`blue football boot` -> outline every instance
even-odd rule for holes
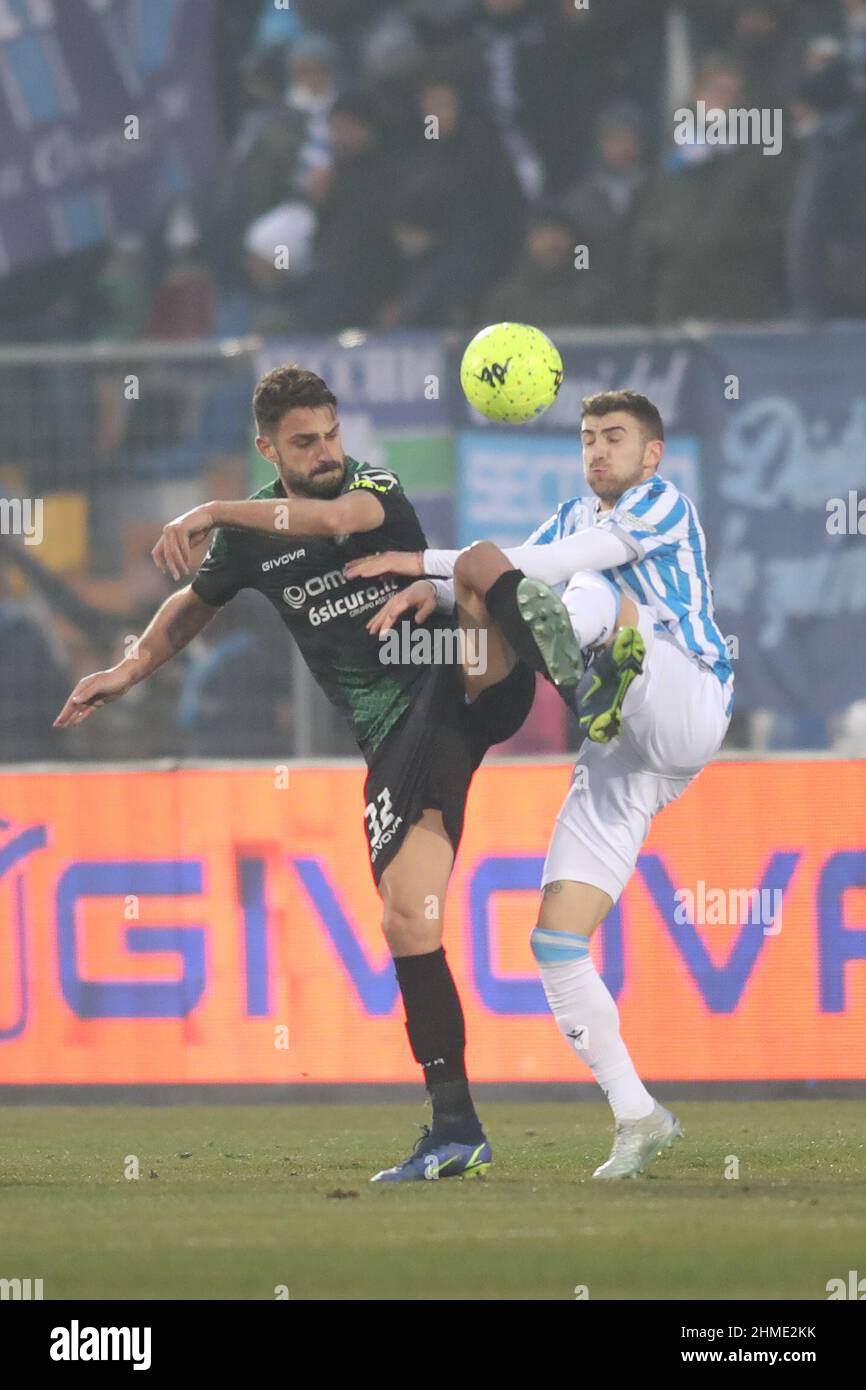
[[[490,1167],[492,1160],[492,1149],[484,1137],[480,1142],[468,1144],[444,1141],[435,1137],[428,1126],[422,1125],[423,1132],[410,1156],[400,1164],[381,1171],[371,1178],[370,1182],[399,1182],[433,1180],[452,1177],[483,1176]]]

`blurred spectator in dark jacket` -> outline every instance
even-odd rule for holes
[[[649,320],[662,325],[691,319],[720,322],[750,322],[777,318],[784,306],[784,232],[793,183],[791,142],[782,140],[778,154],[764,154],[761,144],[734,143],[738,133],[725,120],[721,143],[709,143],[697,129],[696,104],[703,101],[707,115],[743,107],[743,72],[729,57],[707,59],[699,74],[690,106],[695,128],[692,140],[684,119],[677,113],[680,140],[642,208],[635,231],[635,273],[650,289]]]
[[[407,169],[417,153],[418,116],[415,92],[430,72],[447,74],[448,79],[463,90],[482,93],[486,76],[482,54],[474,35],[478,0],[406,0],[402,5],[392,7],[372,29],[362,46],[360,58],[365,87],[376,90],[377,99],[386,121],[386,137],[390,148],[404,157]]]
[[[840,57],[822,69],[806,74],[796,92],[790,111],[804,148],[787,233],[787,256],[791,310],[796,316],[809,320],[847,317],[866,318],[866,109],[854,100],[851,78],[845,59]]]
[[[467,93],[447,76],[430,73],[418,92],[416,109],[422,135],[412,155],[413,172],[441,189],[446,200],[461,208],[470,222],[478,228],[477,248],[482,269],[477,293],[483,297],[510,267],[519,250],[525,225],[525,199],[497,131],[482,105],[470,103]]]
[[[230,0],[214,6],[212,41],[214,76],[225,135],[230,140],[233,136],[240,118],[242,102],[241,88],[238,82],[238,63],[240,55],[245,54],[254,41],[256,27],[262,7],[258,0]]]
[[[796,6],[789,0],[741,0],[735,11],[728,48],[742,70],[746,104],[780,107],[788,100],[799,73],[801,37],[798,31]]]
[[[412,64],[417,78],[424,66],[434,65],[439,70],[449,70],[457,80],[465,80],[470,74],[466,67],[467,58],[473,65],[471,75],[481,78],[480,55],[474,50],[472,39],[477,13],[478,0],[404,0],[398,5],[392,1],[391,6],[370,31],[361,45],[360,57],[365,79],[370,82]]]
[[[335,162],[318,186],[319,224],[315,239],[313,268],[299,294],[298,303],[303,327],[310,332],[335,332],[348,327],[370,327],[392,289],[393,263],[389,253],[390,208],[394,198],[398,170],[383,146],[381,116],[372,98],[361,94],[341,96],[331,110],[329,128]]]
[[[465,81],[467,77],[466,57],[470,55],[478,60],[474,68],[470,62],[471,79],[480,84],[482,73],[479,55],[475,54],[469,41],[476,0],[406,0],[403,4],[391,7],[371,29],[361,46],[360,61],[364,85],[375,90],[386,124],[386,138],[390,148],[409,161],[417,149],[418,116],[415,105],[415,93],[425,71],[431,67],[446,71],[456,80]]]
[[[358,77],[358,52],[370,29],[394,2],[394,0],[291,0],[292,6],[308,29],[326,34],[338,46],[341,57],[341,72],[345,80],[356,82]]]
[[[577,9],[573,0],[551,0],[558,23],[547,31],[539,62],[542,82],[536,98],[538,106],[532,117],[531,130],[546,167],[546,192],[556,195],[588,171],[593,156],[593,137],[600,111],[616,99],[628,98],[653,115],[659,106],[660,75],[664,69],[665,20],[666,6],[663,0],[593,0],[587,8]]]
[[[798,76],[797,54],[809,37],[817,33],[834,33],[841,25],[841,0],[710,0],[676,0],[675,9],[686,14],[693,58],[699,65],[711,54],[723,51],[735,58],[743,67],[748,100],[777,104],[787,99]]]
[[[481,15],[477,28],[477,40],[485,68],[487,103],[494,116],[509,158],[524,194],[531,200],[541,196],[545,181],[545,169],[538,143],[545,89],[544,63],[547,39],[551,26],[535,0],[481,0]]]
[[[478,297],[477,287],[483,274],[478,232],[463,208],[449,199],[443,189],[425,178],[414,183],[396,203],[390,231],[399,266],[395,294],[379,315],[377,322],[381,329],[465,327],[473,321]]]
[[[388,11],[364,39],[359,56],[361,71],[365,85],[370,86],[406,73],[417,74],[422,57],[422,50],[412,18],[405,7]]]
[[[403,0],[398,4],[389,0],[389,8],[371,28],[361,46],[362,64],[381,64],[387,53],[407,52],[410,47],[441,68],[453,59],[460,63],[462,53],[471,44],[472,34],[478,15],[478,0]]]
[[[293,191],[307,129],[303,114],[287,106],[284,98],[287,78],[285,50],[278,48],[253,51],[242,65],[242,78],[247,104],[214,191],[207,240],[215,272],[223,286],[237,286],[243,275],[242,239],[247,226],[263,213],[287,199]]]
[[[613,104],[604,111],[599,122],[596,161],[589,174],[564,194],[562,202],[589,248],[590,266],[599,272],[607,287],[606,320],[613,323],[639,322],[645,315],[643,288],[635,283],[632,244],[635,222],[649,177],[644,160],[643,128],[646,122],[645,114],[633,103],[624,101]]]
[[[525,322],[548,328],[610,323],[611,286],[603,271],[596,268],[590,251],[589,266],[577,268],[575,246],[582,241],[568,213],[554,204],[541,204],[531,214],[524,256],[511,278],[491,295],[485,317],[490,322],[510,321]]]
[[[481,77],[481,55],[472,43],[473,31],[477,18],[478,0],[407,0],[405,11],[411,21],[416,39],[422,50],[425,63],[442,71],[448,70],[459,82]]]

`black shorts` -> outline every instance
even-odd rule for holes
[[[364,790],[366,831],[372,871],[376,884],[425,809],[440,809],[446,832],[456,853],[462,833],[466,801],[472,776],[490,747],[514,735],[529,714],[535,694],[535,673],[520,661],[502,681],[484,690],[472,704],[465,703],[462,669],[456,665],[432,666],[409,708],[371,756]]]

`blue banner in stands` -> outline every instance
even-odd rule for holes
[[[702,511],[708,539],[717,607],[724,632],[736,638],[734,664],[741,706],[816,717],[866,699],[863,652],[866,641],[866,387],[862,366],[866,352],[866,331],[861,324],[839,325],[801,332],[714,334],[702,344],[705,383],[701,401],[704,472],[709,494]]]
[[[386,334],[351,332],[334,339],[303,335],[266,342],[258,357],[258,370],[262,374],[286,362],[296,362],[323,377],[337,396],[342,420],[363,417],[375,431],[406,427],[415,430],[453,430],[455,411],[454,397],[456,377],[441,333],[413,332]]]
[[[212,89],[210,0],[17,0],[0,0],[0,275],[53,256],[72,253],[129,231],[148,227],[172,199],[190,189],[214,169],[221,142]]]

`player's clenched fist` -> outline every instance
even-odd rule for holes
[[[160,538],[152,552],[152,558],[159,569],[179,581],[192,568],[191,548],[203,540],[214,527],[215,523],[211,510],[206,506],[199,506],[175,519],[164,527]]]
[[[415,608],[415,623],[422,623],[435,611],[437,600],[436,589],[430,581],[422,579],[394,595],[383,605],[366,625],[369,632],[377,634],[389,631],[403,614]]]
[[[344,573],[347,579],[370,578],[386,574],[402,575],[414,578],[423,575],[423,552],[404,552],[392,550],[350,561],[344,568]]]
[[[133,683],[130,673],[119,668],[98,672],[83,678],[76,686],[54,723],[54,728],[63,728],[79,724],[97,709],[126,693]]]

